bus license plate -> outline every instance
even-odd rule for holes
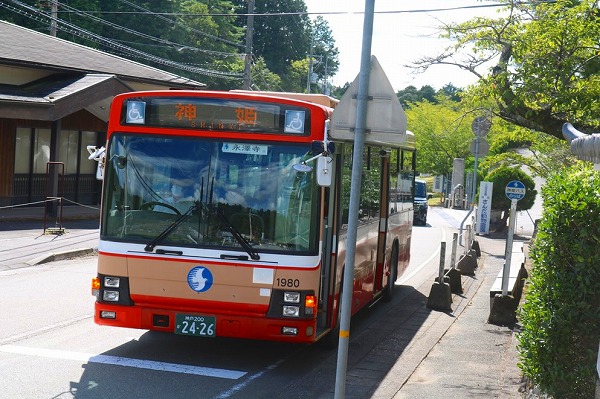
[[[212,316],[183,314],[176,314],[175,333],[182,335],[189,335],[205,337],[216,337],[216,317]]]

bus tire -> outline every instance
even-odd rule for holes
[[[394,244],[390,260],[390,273],[388,281],[384,289],[383,293],[383,297],[384,301],[389,302],[393,299],[393,294],[395,287],[395,283],[397,279],[398,265],[398,245]]]

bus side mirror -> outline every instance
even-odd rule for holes
[[[332,158],[328,156],[322,156],[317,159],[316,174],[317,172],[317,185],[324,187],[330,187],[332,182],[332,173],[331,168]]]
[[[106,151],[104,146],[98,148],[92,145],[88,145],[86,148],[90,155],[87,159],[97,161],[96,180],[103,180],[104,175],[103,175],[105,163]]]

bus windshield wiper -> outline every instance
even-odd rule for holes
[[[210,205],[210,209],[214,211],[232,235],[244,249],[248,254],[252,260],[259,260],[260,258],[259,254],[254,250],[248,240],[241,235],[238,230],[234,227],[223,213],[214,205]]]
[[[157,245],[168,236],[180,225],[188,218],[192,215],[192,214],[202,203],[201,201],[197,201],[184,213],[182,214],[165,229],[149,243],[145,246],[144,250],[147,252],[152,252]]]

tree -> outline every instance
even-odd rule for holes
[[[437,103],[436,95],[435,91],[432,86],[426,85],[421,87],[421,89],[418,89],[414,86],[410,85],[402,90],[398,90],[396,94],[400,102],[404,109],[410,108],[412,102],[413,103],[427,101],[431,103]]]
[[[417,169],[422,172],[446,175],[452,172],[454,158],[467,158],[471,155],[469,151],[470,141],[474,138],[471,129],[471,123],[474,115],[467,117],[462,104],[453,101],[442,95],[436,97],[437,104],[426,101],[411,103],[406,112],[409,129],[415,133],[417,152]]]
[[[255,2],[255,15],[254,20],[253,43],[253,57],[263,57],[268,69],[280,76],[285,75],[293,61],[303,59],[308,56],[311,39],[310,21],[306,13],[307,9],[304,0],[264,0]],[[236,13],[245,15],[238,17],[236,25],[246,28],[247,0],[234,0],[233,3],[237,6]]]
[[[569,144],[565,141],[546,134],[523,128],[496,118],[494,122],[494,133],[488,136],[490,151],[480,163],[480,171],[485,176],[489,171],[502,165],[511,166],[525,166],[531,171],[532,175],[547,178],[552,174],[567,166],[574,165],[577,161],[571,152]]]
[[[600,29],[597,0],[558,0],[554,2],[525,2],[510,0],[503,16],[495,19],[478,17],[464,23],[443,25],[443,35],[456,43],[437,56],[423,58],[414,64],[417,69],[424,70],[435,64],[455,65],[476,75],[480,80],[469,94],[482,101],[493,100],[497,107],[495,111],[502,119],[526,128],[546,133],[562,140],[561,128],[564,122],[569,121],[584,130],[597,130],[600,126],[600,103],[596,100],[600,91],[600,60],[598,60]],[[490,70],[485,71],[490,62],[494,64]]]
[[[309,66],[309,62],[308,58],[299,60],[295,61],[294,60],[291,64],[286,75],[282,76],[282,90],[289,92],[301,93],[305,91],[306,87],[306,82],[308,71]]]
[[[333,76],[339,69],[339,52],[327,21],[319,16],[313,22],[307,17],[304,0],[267,0],[255,2],[253,40],[253,56],[263,58],[269,70],[280,76],[282,83],[280,90],[299,92],[304,92],[307,86],[308,72],[308,61],[312,44],[313,66],[312,72],[317,74],[318,80],[324,81],[327,76]],[[232,0],[236,7],[236,13],[241,14],[235,23],[245,29],[246,24],[247,0]],[[299,62],[306,59],[304,74],[300,69],[305,64]]]
[[[264,59],[261,57],[251,66],[251,75],[253,84],[253,88],[263,91],[281,91],[281,78],[276,74],[268,70]]]
[[[335,45],[335,41],[327,21],[320,16],[317,16],[316,20],[312,22],[313,47],[313,58],[317,59],[317,62],[313,64],[313,73],[317,74],[318,79],[324,83],[324,87],[327,83],[327,80],[337,72],[339,68],[339,50]]]
[[[125,57],[202,82],[215,89],[227,89],[239,86],[243,64],[240,58],[241,42],[244,31],[233,24],[234,17],[228,18],[222,14],[233,14],[233,4],[228,0],[175,0],[163,2],[147,1],[135,2],[111,0],[72,0],[69,4],[59,3],[58,37]],[[0,18],[11,20],[31,29],[47,32],[50,22],[48,2],[29,1],[31,6],[18,4],[10,7],[0,8]],[[171,13],[187,16],[179,18],[164,15]],[[20,13],[26,11],[29,18]]]
[[[438,94],[442,94],[446,96],[453,101],[460,101],[464,91],[463,89],[457,87],[450,83],[449,83],[445,85],[438,91]]]

